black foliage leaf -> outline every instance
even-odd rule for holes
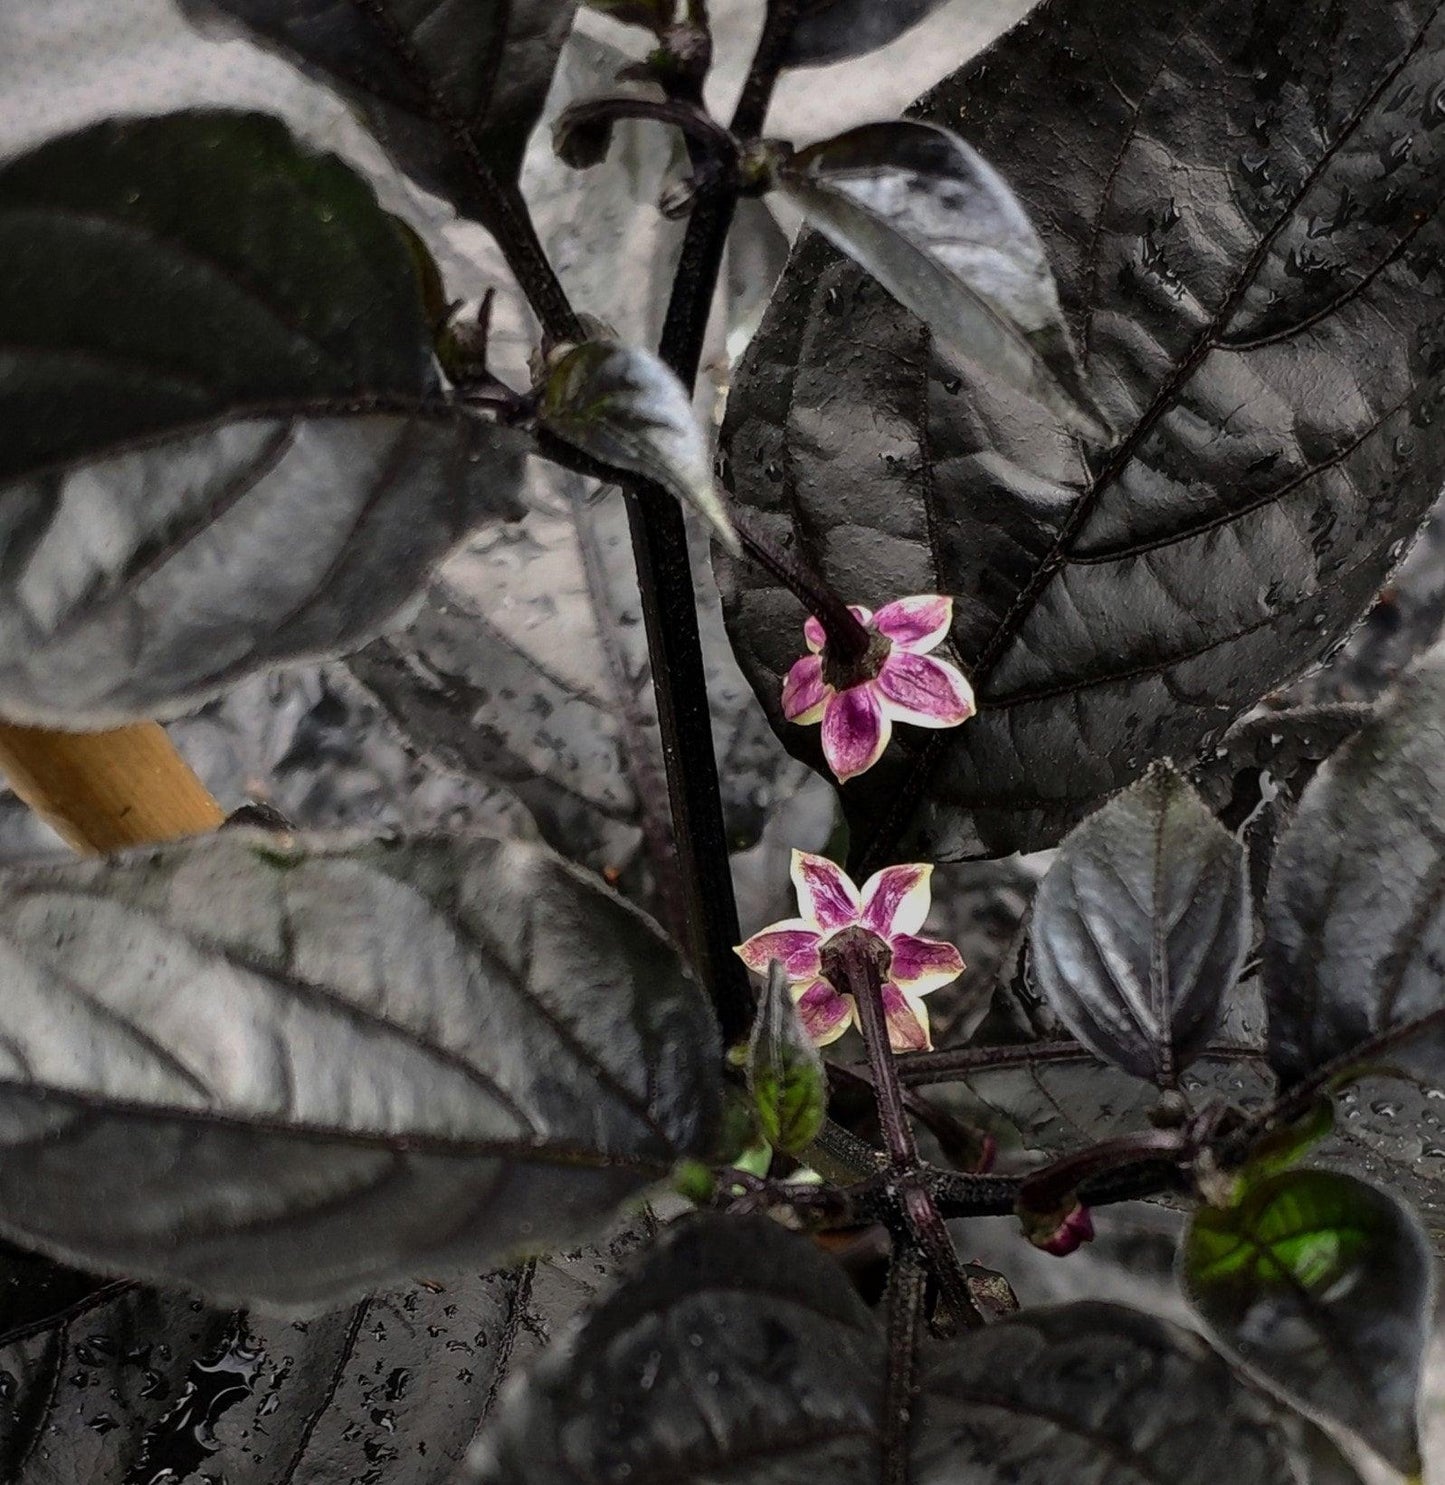
[[[505,182],[516,179],[529,133],[541,112],[557,57],[572,22],[578,0],[182,0],[186,10],[200,21],[224,15],[359,102],[374,133],[402,167],[428,187],[452,199],[464,213],[488,220],[493,190],[476,169],[479,164]]]
[[[1221,0],[1153,6],[1147,25],[1114,0],[1052,0],[928,97],[920,114],[958,130],[1003,170],[1045,239],[1066,318],[1097,400],[1120,435],[1115,447],[1092,454],[1001,385],[958,375],[930,355],[928,331],[816,238],[803,241],[737,380],[725,435],[732,488],[776,541],[799,544],[847,599],[873,605],[902,594],[945,590],[956,597],[953,642],[971,670],[982,712],[962,728],[922,738],[905,730],[881,765],[843,791],[858,854],[943,859],[1045,846],[1159,755],[1187,759],[1242,711],[1337,642],[1364,609],[1428,510],[1442,468],[1440,265],[1443,130],[1434,129],[1445,18],[1429,0]],[[720,574],[737,651],[787,747],[817,767],[816,734],[781,719],[780,682],[798,652],[799,606],[772,581],[724,562]]]
[[[1063,1479],[1136,1481],[1140,1485],[1213,1485],[1224,1475],[1237,1485],[1357,1485],[1358,1477],[1325,1436],[1250,1387],[1194,1334],[1139,1311],[1094,1301],[1026,1311],[936,1351],[922,1371],[911,1478],[918,1485],[945,1485],[965,1478],[973,1485],[1042,1485]]]
[[[1442,989],[1445,943],[1441,906],[1445,883],[1445,650],[1437,646],[1412,669],[1378,717],[1320,769],[1279,849],[1267,905],[1265,955],[1271,1062],[1287,1083],[1305,1078],[1328,1062],[1359,1052],[1366,1065],[1397,1071],[1445,1091],[1445,993]]]
[[[1180,1254],[1180,1277],[1194,1307],[1226,1350],[1251,1365],[1293,1401],[1357,1432],[1404,1474],[1421,1469],[1417,1413],[1424,1358],[1432,1330],[1433,1254],[1415,1215],[1391,1196],[1346,1174],[1316,1170],[1288,1170],[1251,1185],[1232,1208],[1201,1208],[1193,1217]]]
[[[795,27],[787,55],[789,66],[820,65],[857,56],[889,43],[938,9],[945,0],[803,0],[799,22]]]
[[[705,1002],[651,922],[538,846],[485,838],[378,843],[240,830],[101,862],[6,872],[0,884],[0,948],[8,994],[0,1005],[0,1231],[85,1267],[191,1285],[216,1296],[311,1310],[415,1273],[493,1264],[592,1235],[617,1205],[709,1145],[718,1097],[716,1037]]]
[[[582,1327],[567,1347],[549,1355],[500,1401],[494,1423],[478,1443],[475,1478],[489,1485],[571,1485],[628,1478],[676,1482],[728,1480],[794,1485],[812,1481],[869,1482],[876,1480],[884,1356],[883,1333],[836,1266],[805,1238],[789,1234],[769,1219],[692,1219],[675,1227]]]
[[[17,721],[85,728],[180,711],[250,671],[288,659],[339,652],[376,633],[410,598],[432,564],[477,524],[515,515],[519,441],[445,404],[433,362],[419,250],[358,176],[335,158],[303,149],[277,121],[257,114],[202,112],[106,123],[46,144],[0,168],[0,240],[8,267],[0,291],[0,416],[8,433],[0,460],[0,712]]]
[[[1105,437],[1080,376],[1043,246],[1027,214],[997,172],[953,132],[913,120],[865,125],[802,150],[779,167],[777,189],[803,211],[806,220],[863,267],[932,330],[934,349],[952,363],[999,379],[1041,404],[1096,443]]]
[[[70,1485],[83,1481],[136,1485],[166,1478],[223,1478],[231,1485],[449,1485],[506,1376],[527,1366],[615,1274],[651,1231],[645,1220],[590,1248],[491,1274],[447,1275],[393,1294],[367,1296],[350,1308],[291,1323],[206,1307],[181,1294],[161,1293],[133,1283],[100,1281],[0,1246],[0,1474],[10,1485]]]
[[[597,460],[655,481],[706,519],[727,549],[740,554],[738,539],[715,486],[709,440],[694,414],[689,391],[661,358],[640,347],[596,339],[556,351],[549,360],[539,392],[538,421],[543,428]]]
[[[1243,850],[1238,841],[1220,826],[1188,783],[1170,766],[1158,763],[1137,783],[1108,803],[1067,838],[1037,893],[1030,928],[1031,968],[1051,1006],[1081,1043],[1135,1075],[1169,1087],[1212,1036],[1248,950],[1251,927]]]

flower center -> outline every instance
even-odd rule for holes
[[[848,986],[848,977],[844,964],[850,945],[855,946],[874,962],[880,982],[887,982],[891,969],[893,955],[889,943],[872,931],[859,925],[851,925],[835,932],[823,940],[820,946],[823,975],[837,988]]]
[[[834,655],[829,645],[825,644],[821,657],[822,663],[821,671],[824,682],[835,690],[841,692],[873,680],[881,671],[892,649],[892,642],[870,626],[868,648],[858,660],[845,659]]]

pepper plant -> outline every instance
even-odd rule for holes
[[[15,785],[80,845],[134,848],[0,871],[0,1471],[13,1482],[846,1481],[1351,1482],[1383,1466],[1422,1480],[1419,1404],[1444,1216],[1438,1105],[1445,1095],[1445,649],[1426,653],[1379,705],[1294,705],[1284,688],[1349,637],[1431,510],[1445,466],[1445,10],[1433,0],[1048,0],[898,118],[815,141],[770,134],[769,102],[787,70],[866,60],[939,7],[931,0],[756,0],[762,34],[732,111],[709,105],[713,39],[704,0],[593,0],[645,44],[553,117],[552,141],[576,188],[640,138],[672,149],[650,222],[679,223],[655,352],[568,288],[521,169],[578,12],[572,0],[181,0],[189,23],[279,57],[338,94],[415,191],[380,202],[372,177],[268,113],[215,106],[96,119],[0,161],[0,756]],[[153,730],[276,668],[343,658],[412,738],[505,800],[486,830],[329,834],[252,807],[214,831],[206,797]],[[788,841],[797,916],[739,923],[729,851],[770,812],[717,723],[757,698],[777,739],[837,800],[832,842]],[[1009,1278],[1047,1260],[1088,1267],[1124,1202],[1177,1214],[1177,1292],[1193,1323],[1098,1298],[1021,1307]],[[693,399],[726,254],[771,209],[805,224],[731,381],[717,452]],[[936,867],[1051,849],[1025,928],[990,982],[929,922]],[[573,684],[565,639],[528,678],[515,615],[544,628],[588,608],[610,693]],[[435,227],[443,217],[499,250],[507,279],[459,297]],[[610,511],[625,515],[645,643],[604,616],[624,553]],[[975,1041],[932,1010],[963,986],[991,1007]],[[593,282],[658,272],[645,253],[591,265]],[[472,608],[447,587],[459,562],[472,574]],[[533,318],[502,326],[511,283]]]

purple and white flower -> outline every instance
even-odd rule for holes
[[[919,595],[891,601],[875,613],[857,605],[849,608],[876,640],[858,679],[844,684],[832,670],[825,652],[826,631],[816,617],[809,616],[803,629],[809,652],[792,666],[783,686],[782,707],[787,719],[802,726],[821,722],[823,754],[840,783],[871,769],[889,745],[894,721],[932,729],[957,726],[975,714],[975,702],[970,684],[957,667],[928,653],[945,639],[952,621],[952,598],[936,595]]]
[[[765,975],[772,960],[782,962],[804,1028],[817,1046],[831,1043],[858,1021],[854,998],[840,993],[823,973],[822,950],[829,939],[846,929],[860,927],[872,934],[886,950],[882,995],[891,1048],[895,1051],[928,1050],[931,1046],[924,996],[954,980],[966,967],[955,945],[916,936],[931,906],[931,864],[898,865],[882,869],[859,889],[837,865],[823,857],[794,850],[791,872],[801,916],[767,926],[735,950],[752,971]]]

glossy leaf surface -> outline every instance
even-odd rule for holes
[[[1195,1335],[1139,1311],[1095,1301],[1025,1311],[935,1352],[922,1371],[911,1478],[919,1485],[942,1485],[966,1479],[973,1485],[1040,1485],[1066,1478],[1094,1482],[1130,1481],[1142,1485],[1209,1485],[1224,1476],[1240,1485],[1344,1485],[1359,1478],[1324,1436],[1248,1386]]]
[[[1051,1006],[1081,1043],[1137,1076],[1169,1086],[1214,1034],[1224,1002],[1237,979],[1250,941],[1251,927],[1243,850],[1237,840],[1219,825],[1187,782],[1168,765],[1156,765],[1144,778],[1103,807],[1066,839],[1038,891],[1030,924],[1031,969]]]
[[[801,151],[779,170],[779,189],[825,237],[856,260],[932,331],[934,348],[950,362],[999,379],[1050,409],[1059,419],[1097,441],[1106,436],[1090,405],[1063,319],[1044,246],[1023,208],[995,170],[959,137],[944,129],[911,120],[864,126]]]
[[[1194,1214],[1181,1251],[1180,1276],[1192,1303],[1219,1342],[1300,1404],[1354,1430],[1404,1474],[1420,1470],[1417,1410],[1425,1352],[1430,1340],[1433,1255],[1416,1218],[1391,1196],[1346,1174],[1296,1169],[1272,1176],[1249,1187],[1236,1207],[1202,1208]]]
[[[292,1323],[201,1306],[184,1295],[92,1279],[0,1247],[0,1376],[6,1379],[6,1408],[0,1411],[0,1468],[11,1485],[73,1485],[77,1482],[218,1478],[241,1485],[450,1485],[471,1439],[485,1419],[506,1376],[527,1366],[617,1274],[648,1234],[647,1222],[623,1230],[596,1246],[500,1272],[431,1278],[398,1293],[367,1296],[349,1308]]]
[[[381,629],[411,597],[430,567],[473,526],[515,514],[519,440],[446,405],[436,376],[418,259],[411,243],[349,167],[299,146],[274,119],[243,113],[194,113],[106,123],[52,142],[0,168],[0,239],[7,265],[0,296],[0,418],[13,433],[0,456],[0,714],[25,723],[89,727],[178,712],[255,668],[353,647]]]
[[[1359,1051],[1368,1066],[1399,1071],[1429,1087],[1445,1091],[1445,995],[1440,974],[1445,939],[1445,650],[1435,648],[1408,674],[1382,714],[1325,763],[1304,796],[1294,823],[1282,842],[1273,872],[1266,919],[1265,976],[1269,1000],[1271,1062],[1286,1082],[1304,1078],[1328,1063]]]
[[[478,162],[504,180],[515,180],[529,134],[544,104],[554,65],[577,7],[574,0],[302,0],[184,0],[188,11],[200,21],[224,15],[358,102],[374,132],[399,164],[423,184],[453,199],[463,212],[488,219],[492,190],[475,169]]]
[[[1235,717],[1342,638],[1376,592],[1435,497],[1442,460],[1440,295],[1445,132],[1433,127],[1445,18],[1429,0],[1298,5],[1291,0],[1172,0],[1151,9],[1148,25],[1111,0],[1051,0],[933,93],[920,109],[1000,163],[1046,245],[1067,323],[1117,444],[1093,453],[1013,394],[948,368],[932,353],[928,331],[817,239],[802,242],[735,383],[725,438],[731,488],[775,542],[796,542],[847,600],[874,606],[904,593],[945,591],[955,597],[954,645],[970,670],[981,714],[964,727],[926,739],[901,732],[881,765],[843,791],[858,855],[941,860],[1046,846],[1160,755],[1185,761]],[[802,612],[773,581],[725,562],[720,575],[738,653],[786,746],[817,768],[816,736],[783,722],[778,701]]]
[[[706,1005],[651,922],[537,846],[484,838],[370,844],[241,830],[97,863],[7,872],[0,880],[0,948],[7,987],[0,1022],[0,1227],[13,1239],[94,1269],[185,1284],[223,1298],[310,1309],[426,1269],[488,1266],[594,1233],[617,1204],[707,1145],[717,1097],[715,1037]]]
[[[860,55],[893,41],[940,6],[945,0],[803,0],[786,59],[791,66],[820,65]]]
[[[823,1478],[849,1484],[876,1481],[884,1350],[882,1332],[837,1267],[804,1238],[787,1233],[768,1218],[690,1220],[678,1226],[587,1321],[566,1348],[543,1359],[519,1387],[506,1395],[477,1452],[477,1478],[489,1485],[546,1485],[627,1478],[696,1482],[724,1479],[794,1485]]]
[[[704,517],[728,550],[739,552],[737,538],[714,483],[710,448],[692,408],[690,395],[675,374],[656,356],[638,347],[590,340],[559,353],[547,368],[538,415],[542,427],[599,461],[657,482]]]

